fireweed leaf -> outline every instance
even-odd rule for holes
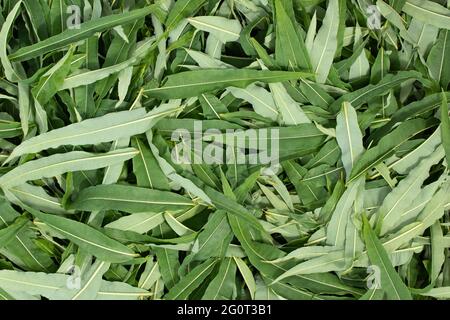
[[[111,141],[145,132],[157,121],[158,117],[169,114],[174,112],[175,108],[166,106],[160,109],[154,109],[147,114],[143,108],[130,111],[124,111],[116,113],[111,113],[101,117],[90,119],[42,134],[24,142],[16,148],[10,156],[10,159],[20,156],[27,153],[34,153],[45,149],[58,147],[62,145],[80,145],[93,144]]]
[[[231,300],[266,299],[317,300],[448,299],[450,179],[449,79],[450,9],[447,1],[418,0],[368,1],[330,0],[213,1],[197,0],[162,1],[42,0],[36,1],[0,0],[0,300],[135,300],[198,299]]]
[[[387,254],[386,253],[375,233],[372,229],[367,219],[363,215],[363,221],[364,225],[363,230],[364,239],[366,244],[369,257],[372,263],[380,269],[381,285],[385,290],[388,299],[401,300],[412,300],[411,295],[408,289],[401,279],[397,272],[392,265]]]
[[[275,42],[275,58],[277,63],[288,70],[297,70],[299,69],[310,70],[311,63],[306,48],[302,35],[296,29],[295,23],[292,19],[292,7],[289,7],[289,2],[278,1],[274,1],[275,7],[276,37]]]
[[[252,83],[258,81],[269,83],[282,81],[293,80],[309,76],[307,73],[282,71],[254,70],[247,69],[231,70],[212,70],[207,70],[189,71],[168,76],[166,82],[160,88],[150,88],[143,91],[149,96],[161,99],[175,99],[196,96],[206,92],[223,89],[229,86],[235,86],[241,88],[246,87]]]
[[[358,125],[358,120],[356,112],[352,106],[345,101],[342,106],[341,111],[337,116],[336,139],[342,152],[342,161],[348,177],[349,176],[353,166],[356,162],[360,155],[364,152],[364,148],[362,144],[362,135]]]
[[[22,48],[11,54],[9,58],[13,61],[21,61],[33,58],[53,50],[59,49],[76,42],[88,38],[98,32],[101,32],[110,28],[136,20],[154,12],[156,6],[147,6],[147,7],[120,14],[112,15],[89,21],[81,24],[79,29],[68,29],[61,33],[32,45]]]
[[[331,1],[328,6],[326,14],[323,20],[322,25],[316,35],[310,52],[311,62],[318,83],[325,83],[337,49],[337,37],[339,18],[339,1]]]
[[[73,209],[91,211],[98,210],[115,209],[131,213],[136,213],[149,211],[151,212],[174,211],[193,206],[193,203],[187,198],[174,193],[131,186],[115,184],[110,185],[101,185],[85,189],[80,192],[74,201],[68,206]]]
[[[52,177],[67,172],[87,170],[91,170],[105,167],[112,164],[125,161],[134,157],[139,152],[132,148],[128,148],[102,154],[96,154],[79,151],[75,151],[61,154],[57,154],[44,158],[28,162],[19,166],[0,177],[0,187],[5,188],[9,188],[23,183],[27,181],[48,177]]]
[[[217,16],[200,16],[196,17],[187,19],[189,23],[199,30],[205,31],[213,35],[220,41],[224,43],[238,40],[240,35],[241,30],[241,26],[238,20],[232,20]]]
[[[106,236],[102,233],[85,224],[62,217],[42,213],[35,210],[30,210],[33,215],[47,224],[50,228],[56,232],[59,237],[66,238],[68,239],[100,259],[111,262],[122,262],[127,261],[137,256],[132,250],[120,243]]]
[[[450,10],[441,5],[438,4],[431,1],[411,0],[407,0],[402,8],[402,11],[422,21],[433,25],[439,28],[446,29],[450,29]]]

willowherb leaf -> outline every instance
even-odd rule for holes
[[[0,300],[247,300],[251,299],[316,300],[448,299],[450,182],[449,53],[450,6],[447,0],[352,1],[348,0],[124,1],[80,0],[0,0],[0,275]],[[185,304],[182,316],[198,310]]]

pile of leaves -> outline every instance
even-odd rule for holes
[[[448,111],[450,72],[450,1],[442,0],[327,0],[110,0],[0,0],[0,189],[0,299],[417,299],[450,298],[450,124]],[[227,161],[176,161],[197,158],[200,150],[228,151]],[[264,151],[277,151],[277,163],[253,163],[247,159]],[[247,139],[247,146],[222,143],[230,137]]]

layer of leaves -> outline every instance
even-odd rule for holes
[[[376,8],[367,1],[327,0],[302,1],[296,0],[132,0],[112,1],[90,0],[0,0],[0,299],[299,299],[303,300],[356,299],[450,299],[450,117],[450,0],[376,1]],[[280,165],[254,162],[254,154],[266,152],[275,155]],[[246,145],[234,147],[234,138],[244,138]],[[227,160],[216,155],[226,153]]]

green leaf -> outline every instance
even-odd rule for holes
[[[158,261],[160,268],[161,274],[164,281],[165,285],[170,290],[179,280],[178,270],[180,266],[178,259],[179,259],[179,255],[177,251],[164,248],[154,248]]]
[[[275,104],[281,117],[279,121],[281,125],[293,126],[304,123],[311,123],[310,119],[306,116],[304,112],[301,108],[299,104],[291,97],[285,88],[281,83],[268,84],[272,93]]]
[[[361,156],[352,169],[348,182],[352,181],[365,174],[368,170],[387,158],[388,157],[405,142],[419,133],[425,130],[427,127],[426,123],[421,119],[415,119],[403,123],[390,133],[381,139],[377,145],[368,150]]]
[[[246,87],[252,83],[258,81],[268,83],[292,80],[303,78],[308,76],[308,74],[299,72],[275,71],[243,69],[235,70],[223,70],[207,69],[209,70],[188,71],[168,76],[162,87],[156,88],[150,88],[143,91],[148,95],[160,99],[172,99],[185,98],[199,95],[204,93],[222,89],[231,86],[242,88]]]
[[[337,49],[338,40],[337,40],[339,25],[339,1],[331,1],[328,6],[322,25],[315,37],[310,53],[312,66],[316,76],[316,81],[319,83],[325,83]]]
[[[0,230],[0,248],[8,245],[14,238],[17,234],[25,225],[28,221],[29,220],[24,217],[19,217],[11,224],[5,228],[1,229]]]
[[[378,219],[381,226],[380,235],[383,235],[392,230],[401,218],[410,208],[410,206],[420,192],[422,184],[429,176],[430,168],[441,160],[444,155],[442,148],[438,147],[430,156],[420,161],[413,171],[410,172],[407,177],[402,180],[385,198],[379,209],[378,215]]]
[[[167,29],[173,29],[185,18],[189,17],[193,15],[202,7],[206,0],[181,0],[175,2],[169,13],[165,22]]]
[[[450,53],[450,34],[448,30],[441,30],[438,37],[436,41],[431,49],[427,59],[427,64],[431,77],[439,83],[441,84],[442,88],[447,88],[450,81],[450,65],[447,58]]]
[[[12,187],[23,184],[27,181],[34,180],[46,177],[53,177],[68,172],[87,170],[92,170],[105,167],[114,164],[123,162],[132,158],[139,153],[133,147],[101,154],[97,154],[80,151],[75,151],[61,154],[57,154],[36,160],[30,161],[13,169],[6,174],[0,177],[0,185],[3,189]]]
[[[137,181],[137,185],[141,187],[146,187],[154,189],[169,190],[169,186],[166,178],[155,158],[148,147],[144,143],[144,142],[137,138],[133,138],[132,141],[132,146],[136,148],[139,152],[139,155],[133,158],[133,171],[136,177]]]
[[[441,134],[442,144],[444,148],[446,156],[447,164],[448,167],[450,167],[450,121],[448,107],[447,98],[445,94],[442,94],[442,102],[440,112],[441,110],[441,115],[440,113],[441,119]]]
[[[102,260],[107,262],[118,263],[128,261],[137,256],[132,250],[118,242],[106,236],[102,233],[83,223],[68,219],[63,217],[45,214],[27,207],[27,210],[40,220],[41,220],[53,230],[58,237],[62,237],[64,239],[68,239],[83,249]]]
[[[220,42],[225,43],[239,40],[241,30],[241,26],[238,20],[232,20],[217,16],[198,16],[193,18],[188,18],[187,21],[199,30],[205,31],[217,38]]]
[[[407,0],[401,10],[417,19],[443,29],[450,29],[450,10],[444,7],[437,3],[431,1],[425,0]]]
[[[94,300],[100,290],[102,282],[102,278],[104,274],[110,267],[110,263],[105,262],[103,261],[97,260],[87,271],[83,276],[84,279],[81,279],[80,288],[76,292],[71,298],[71,300]]]
[[[88,21],[80,25],[79,29],[67,29],[61,33],[29,46],[21,48],[9,56],[10,61],[22,61],[34,58],[53,50],[57,50],[79,41],[84,40],[92,36],[96,33],[105,31],[116,26],[128,23],[149,15],[155,11],[156,6],[152,5],[141,9],[138,9],[123,13],[108,16],[93,20]]]
[[[205,279],[212,271],[216,263],[216,259],[210,259],[194,268],[189,274],[183,278],[165,295],[165,299],[170,300],[186,300],[189,296]]]
[[[160,225],[164,222],[164,215],[160,212],[157,213],[153,212],[144,212],[138,213],[122,217],[106,225],[105,227],[127,231],[132,231],[143,234],[151,230]]]
[[[233,258],[224,258],[220,265],[220,267],[217,274],[208,286],[202,298],[206,300],[230,300],[233,298],[233,294],[235,290],[234,285],[234,281],[236,273],[236,265]]]
[[[72,292],[67,287],[69,276],[64,274],[52,274],[29,272],[25,272],[9,270],[0,270],[0,285],[4,290],[11,291],[25,292],[34,295],[40,295],[50,299],[68,300]]]
[[[276,24],[276,43],[275,56],[277,64],[289,70],[299,70],[297,69],[311,70],[311,64],[303,38],[296,28],[297,27],[291,17],[291,8],[286,5],[290,2],[284,2],[280,0],[274,0],[275,14],[274,20]]]
[[[71,64],[74,49],[72,46],[69,50],[64,57],[60,60],[40,78],[39,83],[32,90],[33,95],[36,100],[42,105],[46,105],[49,100],[58,92],[61,87],[65,77],[70,72]]]
[[[412,300],[411,293],[401,279],[399,275],[392,265],[387,254],[379,240],[376,236],[370,225],[370,224],[365,216],[363,216],[363,234],[366,245],[369,258],[372,263],[380,269],[381,285],[388,299],[399,300]]]
[[[358,120],[356,112],[349,102],[344,102],[342,105],[341,112],[337,116],[336,139],[341,150],[342,158],[342,162],[348,177],[349,177],[353,167],[356,162],[364,151],[362,140],[363,139],[361,131],[358,125]]]
[[[256,285],[255,280],[251,271],[248,266],[247,266],[243,260],[237,257],[233,257],[238,268],[247,286],[250,293],[251,298],[255,300]]]
[[[22,135],[22,131],[21,124],[17,122],[11,122],[9,123],[0,123],[0,138],[11,138],[16,137]]]
[[[336,111],[341,107],[342,102],[347,101],[357,110],[362,104],[366,103],[375,97],[378,97],[386,93],[390,90],[410,79],[421,79],[420,73],[413,71],[399,71],[396,75],[390,74],[385,77],[379,82],[376,84],[371,84],[365,87],[344,95],[338,99],[330,106],[331,110]]]
[[[450,287],[441,287],[437,288],[433,288],[423,293],[420,293],[420,295],[432,297],[440,299],[448,299],[450,296]]]
[[[69,208],[78,210],[93,211],[113,209],[119,210],[130,213],[174,211],[191,207],[194,205],[190,199],[177,194],[165,191],[154,190],[132,186],[121,185],[117,184],[101,185],[84,189],[79,193],[74,201],[69,206]]]
[[[22,1],[18,1],[14,7],[9,13],[5,21],[1,27],[0,34],[0,60],[5,73],[6,78],[10,81],[15,82],[22,78],[16,71],[10,61],[7,50],[8,46],[8,38],[12,28],[15,19],[21,7]]]
[[[130,111],[124,111],[115,113],[111,113],[98,118],[90,119],[42,134],[25,141],[13,150],[8,161],[15,158],[28,153],[35,153],[50,148],[55,148],[65,145],[81,145],[94,144],[112,141],[122,138],[131,136],[145,132],[153,126],[159,118],[174,112],[176,108],[169,106],[163,106],[147,113],[142,108]]]

